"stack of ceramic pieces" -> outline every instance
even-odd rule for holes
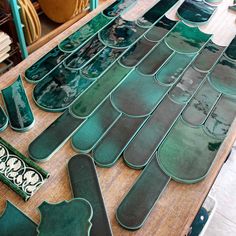
[[[0,32],[0,63],[2,62],[9,57],[9,52],[11,49],[10,45],[12,42],[9,36],[5,33],[1,31]]]

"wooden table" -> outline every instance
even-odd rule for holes
[[[119,226],[115,218],[115,212],[120,202],[132,185],[140,173],[140,171],[130,169],[123,163],[122,158],[114,167],[106,169],[97,168],[102,191],[114,234],[116,236],[137,235],[142,236],[161,235],[166,236],[174,235],[178,236],[186,234],[191,223],[209,191],[217,175],[227,156],[236,137],[236,120],[235,120],[227,137],[221,147],[217,155],[217,159],[207,178],[203,181],[197,184],[186,185],[171,181],[167,189],[154,208],[143,228],[137,231],[132,232],[125,230]],[[67,169],[67,163],[71,157],[75,154],[71,147],[70,141],[47,162],[39,165],[51,173],[51,177],[42,187],[28,202],[25,202],[6,186],[0,182],[0,212],[3,211],[7,199],[14,203],[18,207],[38,223],[40,218],[37,208],[43,201],[58,202],[72,198]],[[34,86],[24,81],[24,84],[36,119],[36,123],[33,129],[26,133],[18,133],[13,131],[9,128],[0,135],[13,145],[21,152],[26,155],[29,143],[61,114],[45,112],[39,109],[32,100],[32,90]],[[56,45],[62,40],[94,16],[104,7],[114,1],[108,1],[98,9],[88,15],[51,41],[39,50],[32,54],[24,61],[0,78],[0,90],[13,82],[18,74],[24,72],[26,68],[35,62],[44,54]],[[236,33],[235,18],[236,14],[227,12],[227,5],[231,2],[226,0],[218,10],[216,20],[208,25],[201,27],[203,31],[214,33],[214,42],[224,45],[227,45]],[[141,13],[145,12],[140,0],[137,5],[129,14],[125,14],[124,17],[137,17],[137,12]],[[152,0],[144,6],[147,8],[156,1]],[[168,16],[174,17],[173,10]]]

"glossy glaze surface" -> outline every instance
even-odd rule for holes
[[[226,56],[233,60],[236,60],[236,35],[230,43],[225,52]]]
[[[8,118],[5,112],[1,106],[0,107],[0,132],[4,131],[7,127],[8,123]]]

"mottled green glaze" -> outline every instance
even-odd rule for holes
[[[229,58],[233,60],[236,60],[236,35],[230,43],[225,52],[225,55]],[[236,9],[236,4],[235,7]]]
[[[112,233],[109,221],[103,199],[96,171],[96,168],[92,159],[90,156],[82,154],[72,157],[68,163],[68,168],[73,195],[76,199],[78,197],[83,198],[89,201],[93,209],[93,217],[91,221],[92,227],[90,234],[92,236],[96,236],[100,235],[105,236],[112,236]]]
[[[0,107],[0,132],[4,131],[7,127],[8,123],[8,118],[5,112],[1,106]]]
[[[170,178],[166,175],[162,171],[159,166],[155,155],[154,155],[151,162],[148,165],[143,171],[135,183],[131,188],[125,197],[120,204],[117,210],[116,215],[117,221],[125,228],[131,230],[136,230],[142,227],[155,204],[161,196],[169,182]]]

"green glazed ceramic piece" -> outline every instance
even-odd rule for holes
[[[181,182],[189,184],[195,183],[200,181],[204,179],[207,175],[214,161],[217,152],[220,146],[221,142],[219,139],[215,139],[211,137],[206,134],[201,126],[196,127],[192,127],[188,125],[180,118],[179,119],[172,128],[159,148],[158,153],[158,161],[161,168],[165,173],[175,180]]]
[[[74,135],[73,134],[72,141],[72,145],[73,149],[77,152],[87,153],[91,151],[99,141],[113,125],[121,115],[116,109],[114,109],[111,103],[109,97],[94,113],[93,115],[88,118]]]
[[[145,118],[132,118],[123,114],[108,131],[98,144],[93,150],[93,157],[96,164],[101,167],[110,167],[114,165],[118,160],[120,156],[125,149],[129,143],[133,138],[141,127],[145,120]]]
[[[93,81],[83,78],[78,71],[73,71],[66,69],[64,65],[61,65],[53,71],[48,75],[46,76],[44,80],[38,83],[35,87],[33,91],[33,98],[36,104],[41,108],[47,111],[58,112],[64,111],[84,90],[88,88]]]
[[[84,92],[70,107],[70,113],[77,117],[85,118],[91,115],[96,109],[109,95],[124,79],[130,71],[131,70],[120,65],[118,64],[120,63],[115,63],[105,74],[91,85],[89,89]]]
[[[166,46],[164,42],[162,41],[151,50],[143,60],[137,67],[137,70],[141,73],[145,75],[154,75],[169,58],[170,60],[171,56],[175,53],[170,48]]]
[[[156,76],[155,74],[155,78],[162,84],[167,85],[172,85],[178,81],[178,80],[181,76],[188,68],[191,64],[192,62],[195,58],[197,54],[183,54],[175,52],[173,56],[158,70]]]
[[[56,204],[52,204],[44,202],[38,207],[40,211],[41,216],[41,220],[37,230],[38,230],[38,236],[66,236],[64,235],[73,236],[90,236],[90,231],[92,226],[91,221],[93,214],[93,210],[90,204],[86,199],[80,198],[76,198],[70,201],[64,201]]]
[[[31,236],[36,236],[37,234],[37,224],[34,222],[20,210],[14,205],[9,201],[6,202],[6,207],[4,211],[0,217],[0,235],[3,236]]]
[[[151,161],[143,171],[135,183],[131,188],[125,197],[120,204],[117,210],[116,214],[116,218],[120,225],[125,228],[131,230],[136,230],[142,227],[144,224],[155,205],[155,204],[161,196],[168,184],[170,179],[167,175],[163,173],[158,164],[155,154]]]
[[[206,72],[210,71],[217,61],[221,56],[223,53],[225,49],[225,47],[217,45],[210,40],[209,41],[200,52],[193,64],[192,64],[194,68],[202,72]]]
[[[99,184],[98,177],[96,172],[96,168],[92,159],[90,156],[82,154],[72,157],[68,163],[68,168],[73,195],[76,199],[77,197],[87,199],[90,203],[93,209],[92,228],[90,234],[92,236],[102,235],[103,236],[112,236],[112,232],[104,203],[101,191]]]
[[[43,162],[49,160],[55,152],[57,152],[77,130],[83,122],[84,120],[73,117],[67,109],[61,116],[60,116],[39,135],[36,139],[32,141],[28,148],[29,156],[34,160],[39,162]]]
[[[228,8],[233,11],[236,12],[236,5],[232,5],[234,6],[229,6]]]
[[[1,91],[3,100],[6,108],[9,119],[9,122],[12,129],[19,132],[23,132],[27,131],[31,128],[33,127],[35,121],[33,113],[30,106],[21,78],[20,74],[15,82],[6,88]]]
[[[2,132],[7,128],[8,122],[8,118],[5,112],[1,106],[0,107],[0,132]]]
[[[13,147],[7,142],[0,137],[0,180],[7,185],[20,196],[26,201],[30,199],[34,194],[44,183],[49,176],[48,172],[44,171],[44,170],[29,159],[24,156]]]
[[[79,29],[71,35],[62,41],[59,45],[60,50],[67,52],[72,52],[80,47],[81,47],[89,40],[98,32],[108,24],[112,19],[110,19],[106,17],[101,13],[100,13],[91,20],[86,24]]]
[[[165,42],[171,49],[176,51],[180,53],[196,53],[200,51],[202,47],[206,44],[211,37],[213,35],[209,34],[206,34],[200,31],[198,27],[192,27],[188,26],[182,22],[178,22],[174,28],[171,31],[165,38]]]
[[[223,1],[224,0],[204,0],[208,3],[219,3]]]
[[[184,107],[184,105],[173,102],[166,96],[146,122],[128,146],[123,155],[125,163],[130,167],[136,169],[140,169],[145,167],[149,161],[172,126],[175,122],[178,117],[181,113]]]
[[[118,111],[130,116],[137,117],[143,117],[149,115],[161,101],[171,87],[161,85],[155,80],[153,76],[148,76],[140,74],[137,70],[133,70],[127,77],[124,81],[111,95],[111,101],[113,105]]]
[[[226,55],[229,59],[233,60],[236,60],[236,36],[235,36],[227,48],[225,52],[225,57]],[[235,6],[236,8],[236,5]]]
[[[216,65],[210,73],[209,78],[210,83],[214,86],[214,88],[226,95],[232,96],[236,96],[236,61],[231,61],[227,59],[227,58],[223,56],[217,63]]]

